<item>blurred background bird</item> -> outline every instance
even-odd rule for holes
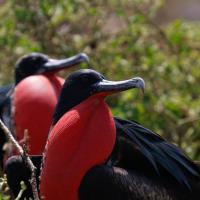
[[[13,133],[17,140],[23,144],[24,133],[27,131],[28,137],[27,145],[29,146],[28,154],[42,154],[44,148],[51,123],[51,118],[64,80],[56,74],[58,72],[84,62],[89,64],[89,59],[86,54],[79,54],[69,58],[56,60],[50,58],[46,55],[39,53],[31,53],[20,58],[15,67],[15,84],[11,84],[0,88],[1,99],[0,106],[0,117]],[[4,152],[3,147],[6,141],[6,136],[1,130],[0,135],[1,146],[0,147],[1,167],[3,167],[3,156]]]

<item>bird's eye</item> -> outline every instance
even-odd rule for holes
[[[84,83],[88,83],[90,80],[88,76],[86,75],[82,75],[81,78],[81,82]]]

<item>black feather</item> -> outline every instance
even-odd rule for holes
[[[184,153],[176,146],[168,142],[155,133],[134,121],[125,120],[115,117],[115,119],[117,134],[121,134],[122,137],[126,137],[134,146],[138,146],[140,151],[147,159],[151,164],[158,175],[160,173],[159,169],[163,168],[175,178],[180,184],[185,185],[189,189],[191,188],[189,179],[187,177],[187,173],[195,177],[200,178],[200,173],[198,169],[192,161],[184,155]]]
[[[6,99],[7,99],[9,95],[8,95],[10,91],[14,88],[14,84],[10,84],[2,87],[0,87],[0,109],[1,107],[4,103]]]

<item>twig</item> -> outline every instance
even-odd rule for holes
[[[40,200],[38,193],[37,186],[36,177],[35,173],[36,169],[31,160],[29,156],[24,152],[22,147],[20,146],[11,133],[8,129],[4,124],[0,118],[0,127],[3,131],[7,137],[13,144],[16,148],[17,150],[24,159],[28,166],[31,172],[31,179],[30,181],[33,193],[34,200]]]
[[[25,183],[22,181],[21,183],[20,181],[21,189],[17,196],[15,200],[20,200],[25,190],[27,189]]]

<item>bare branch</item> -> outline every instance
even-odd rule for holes
[[[31,172],[31,179],[30,181],[33,193],[34,200],[40,200],[38,193],[37,186],[36,177],[35,173],[36,169],[32,162],[30,158],[23,149],[18,143],[13,136],[6,126],[4,124],[0,118],[0,127],[3,131],[7,137],[9,141],[11,141],[19,153],[24,159],[27,164],[27,165]]]

